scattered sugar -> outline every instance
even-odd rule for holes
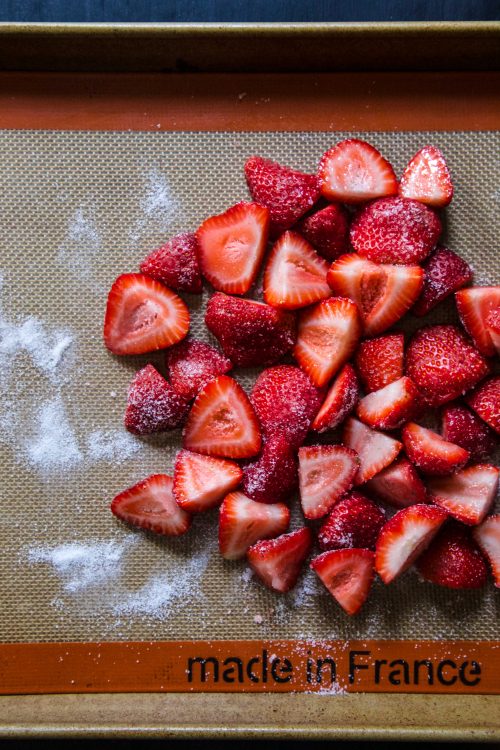
[[[26,444],[25,448],[28,459],[35,468],[44,473],[48,471],[68,469],[82,460],[83,456],[67,417],[61,397],[57,395],[54,399],[43,404],[35,418],[35,433],[30,442]]]
[[[89,287],[97,294],[105,294],[106,290],[95,282],[95,259],[102,247],[102,242],[93,211],[87,208],[79,207],[69,218],[65,238],[59,246],[57,256],[58,262]]]
[[[94,430],[87,438],[86,458],[92,461],[108,460],[116,463],[120,463],[129,458],[141,449],[142,444],[128,432],[115,430]]]
[[[264,619],[261,614],[256,614],[253,618],[253,622],[256,624],[260,625],[263,623]]]
[[[136,222],[131,231],[129,237],[131,243],[136,244],[148,233],[159,234],[169,233],[174,219],[179,210],[179,205],[173,194],[166,177],[158,168],[151,169],[146,177],[145,193],[140,202],[140,217]]]
[[[244,584],[246,586],[249,584],[254,575],[254,573],[252,569],[248,567],[243,571],[243,572],[240,577],[240,579]]]
[[[68,330],[56,329],[51,330],[47,327],[36,317],[28,317],[16,323],[6,320],[0,312],[0,367],[4,375],[11,370],[15,360],[20,354],[25,353],[29,356],[33,365],[46,375],[53,378],[67,351],[73,345],[74,337]]]

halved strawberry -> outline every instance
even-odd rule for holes
[[[385,434],[372,429],[350,416],[345,422],[342,442],[358,454],[360,461],[360,465],[354,484],[359,485],[369,480],[393,462],[402,448],[402,443]]]
[[[428,546],[448,516],[446,512],[438,507],[426,504],[416,504],[399,510],[384,526],[381,531],[376,545],[375,568],[384,583],[388,584],[408,569],[418,557]]]
[[[267,242],[269,230],[269,209],[255,203],[246,203],[242,202],[230,208],[224,213],[206,219],[197,231],[199,263],[204,276],[217,290],[233,294],[244,294],[250,289],[258,273]]]
[[[366,392],[376,391],[401,378],[404,373],[404,333],[394,333],[363,341],[359,345],[355,358],[355,364]]]
[[[218,376],[226,373],[231,370],[233,364],[216,349],[208,344],[194,339],[189,339],[181,342],[167,351],[166,360],[170,380],[175,390],[189,400],[193,399],[208,382]]]
[[[438,246],[432,254],[423,265],[424,273],[424,284],[420,295],[412,309],[413,313],[418,316],[426,315],[431,310],[440,302],[472,280],[473,272],[469,265],[458,255],[444,246]]]
[[[242,487],[245,494],[252,499],[259,502],[272,503],[286,501],[295,489],[298,483],[298,464],[294,449],[289,444],[284,435],[277,434],[268,438],[264,444],[260,456],[253,462],[244,467]]]
[[[314,384],[320,387],[327,384],[330,379],[345,363],[351,356],[355,350],[361,333],[361,322],[356,304],[349,299],[338,297],[332,297],[316,304],[308,310],[301,313],[299,317],[297,339],[293,352],[295,358]]]
[[[244,557],[248,549],[258,540],[271,538],[282,534],[289,526],[290,512],[286,505],[280,503],[266,504],[255,502],[240,492],[234,492],[227,495],[220,507],[219,524],[219,549],[221,554],[225,559],[232,560]]]
[[[184,447],[195,452],[217,457],[238,458],[247,458],[259,453],[261,446],[261,438],[258,420],[245,392],[235,380],[226,375],[221,375],[207,384],[196,398],[189,414],[183,437]]]
[[[466,401],[479,416],[487,424],[497,433],[500,434],[500,376],[494,376],[485,381],[481,384],[470,394],[466,397]]]
[[[326,280],[326,276],[328,269],[328,263],[316,253],[314,249],[305,239],[295,232],[287,231],[279,239],[273,247],[267,261],[264,275],[263,288],[264,298],[267,303],[275,307],[290,309],[305,307],[330,296],[330,289]]]
[[[342,423],[355,407],[359,399],[359,385],[356,373],[352,365],[346,364],[337,376],[329,390],[326,397],[311,426],[312,429],[318,432],[323,432],[327,430],[332,430]]]
[[[489,332],[486,321],[491,311],[500,306],[500,286],[479,287],[475,286],[455,292],[456,305],[462,323],[480,352],[488,357],[496,355],[496,349]]]
[[[355,451],[341,445],[318,445],[300,448],[298,453],[299,463],[299,482],[301,503],[304,516],[308,519],[316,519],[326,515],[343,494],[351,488],[359,466],[359,460]]]
[[[228,493],[235,489],[241,482],[243,472],[235,462],[224,459],[198,454],[187,450],[181,450],[177,455],[175,463],[173,482],[173,490],[175,498],[179,506],[188,512],[192,513],[203,512],[218,505]]]
[[[318,533],[318,539],[321,550],[326,550],[348,548],[360,548],[374,550],[379,533],[386,520],[385,515],[379,507],[371,500],[358,492],[351,492],[338,501]]]
[[[117,517],[129,523],[161,535],[178,536],[186,532],[191,524],[191,516],[177,505],[173,492],[173,481],[171,477],[163,474],[158,474],[150,476],[119,494],[114,498],[111,504],[111,511]]]
[[[492,309],[488,314],[486,318],[486,326],[493,345],[497,354],[500,356],[500,306],[499,306]]]
[[[337,259],[328,270],[327,282],[336,294],[349,298],[357,303],[363,321],[364,335],[371,336],[383,332],[401,318],[412,306],[420,293],[423,282],[423,270],[418,266],[379,265],[355,254],[348,254]]]
[[[500,513],[486,518],[480,525],[473,529],[473,537],[490,563],[496,587],[500,588]]]
[[[419,392],[409,377],[404,376],[382,388],[367,395],[358,403],[356,411],[357,415],[363,422],[371,427],[387,430],[391,430],[400,427],[409,419],[414,417],[420,406]]]
[[[397,178],[391,165],[373,146],[362,140],[351,138],[337,144],[325,153],[320,162],[318,175],[321,181],[321,192],[328,200],[336,200],[346,203],[361,203],[376,198],[397,194],[398,188]]]
[[[498,442],[496,434],[484,421],[466,407],[460,404],[453,403],[444,407],[442,414],[442,434],[445,440],[456,444],[468,451],[472,461],[482,461],[492,454]]]
[[[433,476],[445,476],[457,471],[465,465],[469,459],[469,452],[460,446],[445,440],[435,432],[410,421],[402,430],[402,438],[406,453],[411,462],[425,474]]]
[[[428,145],[418,151],[409,162],[401,178],[399,189],[399,194],[405,198],[413,199],[431,206],[443,207],[449,204],[453,196],[453,187],[450,174],[443,154],[436,146]]]
[[[197,239],[195,234],[186,233],[174,237],[161,247],[150,254],[140,265],[141,272],[162,282],[167,286],[173,289],[190,293],[202,293],[202,282],[197,255]]]
[[[176,343],[185,337],[189,329],[189,310],[179,296],[156,280],[138,273],[120,275],[113,284],[108,296],[104,325],[104,342],[107,348],[115,354],[124,355],[142,354],[168,347]]]
[[[348,251],[349,247],[348,237],[349,225],[349,216],[344,207],[338,203],[332,203],[316,212],[302,219],[296,228],[304,237],[326,260],[331,261]]]
[[[428,481],[428,489],[433,502],[445,509],[448,513],[463,523],[470,525],[477,525],[482,521],[492,506],[497,493],[499,481],[499,469],[489,464],[474,464],[448,477],[434,478]]]
[[[299,577],[302,566],[312,547],[312,534],[309,528],[304,527],[300,529],[273,539],[258,542],[248,549],[247,558],[249,565],[265,585],[272,590],[281,593],[285,593],[294,587]]]
[[[368,597],[374,577],[374,553],[369,550],[352,548],[348,549],[333,550],[322,553],[311,561],[311,566],[334,599],[338,602],[347,614],[353,615],[358,612]]]
[[[363,489],[372,494],[378,499],[382,500],[397,508],[401,508],[420,503],[424,503],[428,501],[426,489],[415,468],[405,456],[401,456],[392,464],[380,472],[365,484]]]
[[[462,525],[455,522],[448,522],[439,532],[419,558],[416,564],[417,570],[424,579],[438,585],[454,589],[473,589],[480,588],[485,585],[488,575],[488,568],[483,554],[471,535],[471,531]]]
[[[124,422],[126,429],[135,434],[144,435],[173,429],[181,425],[184,421],[188,411],[189,403],[187,399],[175,391],[156,369],[153,365],[149,364],[136,373],[129,387]]]

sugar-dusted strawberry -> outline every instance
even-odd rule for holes
[[[327,282],[336,294],[349,298],[357,303],[363,321],[364,335],[373,336],[386,330],[401,318],[412,306],[420,293],[423,282],[423,271],[419,266],[383,265],[372,262],[353,253],[341,256],[331,266],[327,275]]]
[[[242,487],[245,494],[252,499],[258,502],[271,503],[280,502],[288,500],[298,484],[298,464],[294,449],[289,444],[284,435],[276,434],[267,439],[258,458],[244,467]]]
[[[350,414],[356,405],[359,399],[359,386],[357,374],[352,365],[346,364],[336,377],[328,392],[326,397],[311,426],[314,431],[321,432],[334,429],[343,422],[346,417]]]
[[[412,338],[406,351],[406,373],[413,381],[424,397],[429,406],[435,407],[457,398],[475,385],[489,373],[490,367],[487,361],[458,328],[452,325],[435,325],[419,329]]]
[[[482,461],[492,454],[498,442],[495,432],[482,420],[465,406],[461,404],[454,403],[444,406],[442,414],[442,434],[444,439],[461,447],[468,451],[471,461]]]
[[[281,503],[269,504],[258,503],[239,492],[233,492],[226,496],[220,508],[219,515],[219,549],[221,554],[225,559],[232,560],[244,557],[248,549],[259,540],[276,537],[285,532],[288,527],[290,518],[290,512],[287,506]]]
[[[351,224],[350,239],[355,251],[361,256],[379,263],[412,265],[422,262],[435,247],[441,233],[441,222],[436,213],[420,202],[399,197],[389,197],[375,201],[362,208]]]
[[[360,548],[374,550],[379,533],[386,520],[384,513],[374,502],[359,492],[351,492],[339,500],[333,508],[328,518],[319,531],[318,536],[319,545],[322,550],[349,548]]]
[[[269,209],[271,220],[271,231],[274,237],[289,228],[315,204],[320,196],[319,182],[316,175],[306,174],[274,162],[259,156],[252,156],[245,162],[245,175],[252,199],[257,203]]]
[[[274,539],[257,542],[248,549],[247,558],[249,565],[264,584],[270,589],[279,593],[285,593],[294,587],[298,579],[304,562],[312,548],[312,533],[309,528],[304,527],[295,531],[280,536]]]
[[[324,154],[320,162],[318,174],[321,181],[321,192],[327,199],[340,201],[344,203],[360,203],[384,196],[397,195],[398,189],[397,178],[391,165],[373,146],[362,140],[351,138],[338,143]]]
[[[188,450],[217,457],[236,458],[247,458],[258,454],[261,447],[261,436],[257,417],[244,391],[235,380],[226,375],[221,375],[207,384],[196,397],[188,417],[183,436],[183,444]]]
[[[188,308],[178,295],[156,280],[138,272],[120,275],[113,284],[108,296],[104,325],[104,343],[111,352],[120,355],[131,355],[147,353],[168,347],[183,339],[188,332],[190,320]]]
[[[365,484],[363,490],[397,508],[401,508],[420,503],[428,502],[427,491],[417,471],[405,456],[400,456],[396,461],[379,473]]]
[[[174,496],[179,506],[188,512],[193,513],[203,512],[218,505],[228,493],[235,489],[240,484],[242,477],[242,470],[234,461],[199,454],[183,449],[177,455],[174,468],[173,487]]]
[[[345,422],[342,442],[358,454],[360,461],[360,466],[355,479],[355,485],[360,485],[372,478],[395,460],[402,447],[402,443],[385,434],[370,428],[353,417],[349,417]]]
[[[455,589],[471,589],[480,588],[485,585],[488,575],[488,569],[486,561],[480,549],[474,540],[469,529],[458,523],[451,521],[442,528],[416,562],[416,567],[419,573],[425,580],[444,587]]]
[[[500,376],[495,376],[486,380],[481,384],[470,394],[466,398],[467,402],[483,421],[493,429],[496,433],[500,434]]]
[[[424,316],[433,309],[443,300],[472,280],[473,272],[469,265],[459,256],[451,250],[443,246],[438,246],[429,258],[423,263],[424,275],[424,283],[421,294],[412,309],[413,313],[418,316]]]
[[[477,525],[483,520],[494,502],[497,493],[499,481],[499,469],[489,464],[473,464],[448,477],[438,477],[430,479],[427,484],[429,493],[434,503],[445,509],[452,516],[463,523],[470,525]]]
[[[157,474],[144,479],[116,496],[111,503],[111,511],[116,517],[133,525],[160,534],[170,536],[178,536],[186,532],[190,528],[192,516],[177,505],[173,492],[173,481],[171,477],[163,474]]]
[[[356,367],[366,392],[376,391],[401,378],[404,373],[404,333],[393,333],[362,341],[357,350],[355,358]]]
[[[328,264],[305,239],[295,232],[286,231],[274,245],[268,258],[264,274],[263,287],[264,298],[267,303],[275,307],[290,309],[302,308],[329,297],[331,292],[326,280]]]
[[[297,448],[303,443],[313,420],[322,402],[322,392],[314,386],[308,377],[300,368],[289,365],[281,365],[263,371],[257,379],[250,396],[250,400],[261,424],[262,433],[266,440],[276,435],[283,435],[290,446]]]
[[[302,219],[296,228],[325,260],[332,261],[349,250],[348,236],[349,228],[349,220],[348,213],[340,203],[333,203]]]
[[[497,306],[489,312],[486,318],[486,326],[497,355],[500,356],[500,306]]]
[[[500,513],[486,518],[479,526],[473,529],[473,536],[475,540],[488,560],[490,564],[496,587],[500,588]]]
[[[434,207],[443,207],[449,204],[453,196],[453,186],[449,170],[442,152],[436,146],[428,145],[418,151],[409,162],[401,178],[399,189],[399,193],[403,198],[413,199]]]
[[[294,312],[278,309],[262,302],[216,293],[209,300],[205,316],[206,325],[219,341],[224,352],[236,366],[242,367],[274,364],[293,347],[296,339],[296,322]]]
[[[180,426],[184,421],[188,411],[189,403],[185,397],[177,393],[153,365],[149,364],[136,373],[129,387],[124,422],[126,429],[135,434],[142,435],[170,430]]]
[[[361,332],[361,322],[356,304],[348,299],[340,297],[331,297],[318,303],[306,311],[301,312],[299,318],[297,339],[293,352],[295,358],[301,367],[308,375],[314,384],[320,387],[326,385],[331,378],[342,367],[355,351]]]
[[[400,427],[409,419],[414,417],[420,406],[420,400],[418,391],[410,378],[404,376],[399,379],[376,391],[372,392],[360,400],[357,406],[356,412],[361,421],[371,427],[386,430],[391,430]]]
[[[339,445],[317,445],[300,448],[298,453],[299,461],[299,482],[301,503],[304,516],[309,519],[323,518],[344,493],[350,490],[359,467],[359,460],[357,454],[349,448]]]
[[[496,351],[487,326],[486,321],[491,311],[500,305],[500,286],[476,287],[458,290],[455,294],[456,306],[462,323],[474,342],[478,350],[486,356],[494,356]]]
[[[428,546],[448,516],[444,510],[436,506],[425,504],[415,504],[400,510],[385,524],[380,533],[376,544],[375,565],[376,570],[384,583],[388,584],[408,569]]]
[[[174,237],[161,247],[149,254],[140,266],[141,272],[162,282],[167,286],[173,289],[190,293],[200,293],[202,289],[202,282],[197,255],[197,239],[195,234],[186,233]]]
[[[408,422],[402,430],[402,438],[406,454],[412,463],[425,474],[432,476],[445,476],[457,471],[465,465],[469,459],[469,452],[460,446],[445,440],[435,432],[412,422]]]
[[[192,400],[208,382],[218,376],[226,373],[232,369],[232,363],[216,349],[208,344],[194,339],[187,339],[167,350],[166,361],[170,380],[175,390],[187,399]]]
[[[226,212],[206,219],[197,231],[198,247],[198,257],[202,274],[217,290],[233,294],[244,294],[249,290],[256,278],[265,250],[269,232],[269,209],[255,203],[242,203],[229,208]]]
[[[354,615],[361,609],[369,594],[374,577],[374,553],[366,549],[352,548],[348,549],[332,550],[324,552],[311,561],[311,566],[334,599],[338,602],[347,614]]]

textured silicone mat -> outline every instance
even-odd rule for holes
[[[116,359],[100,343],[106,292],[118,273],[136,270],[143,256],[176,232],[194,230],[202,219],[248,197],[242,169],[245,158],[255,152],[305,170],[315,170],[318,158],[343,133],[172,133],[3,131],[0,135],[0,265],[3,281],[0,327],[0,637],[2,641],[291,638],[436,638],[493,639],[498,637],[499,599],[491,585],[478,592],[451,592],[420,582],[412,572],[388,588],[378,583],[360,616],[348,619],[307,571],[296,590],[281,598],[268,592],[249,576],[244,563],[227,563],[216,554],[217,512],[196,519],[189,534],[174,541],[131,531],[112,517],[107,504],[117,492],[151,473],[171,471],[181,432],[141,440],[128,435],[121,426],[127,387],[134,370],[151,360],[163,369],[162,355]],[[446,242],[474,266],[476,284],[498,281],[500,269],[496,247],[500,193],[499,141],[497,133],[360,133],[382,150],[399,173],[414,152],[429,141],[443,149],[454,176],[456,196],[446,214]],[[209,340],[202,323],[206,295],[190,299],[193,335]],[[452,305],[444,305],[430,321],[454,322]],[[236,371],[236,376],[248,390],[256,373]],[[405,329],[412,330],[426,321],[412,320]],[[292,527],[300,522],[297,510]]]

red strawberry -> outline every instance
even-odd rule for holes
[[[354,450],[338,445],[319,445],[300,448],[298,453],[299,459],[299,479],[301,503],[304,516],[308,519],[315,519],[320,518],[326,514],[345,492],[351,488],[359,466],[359,460]]]
[[[355,362],[356,366],[366,392],[376,391],[401,378],[404,372],[404,333],[394,333],[361,342],[356,353]]]
[[[352,138],[339,143],[324,154],[321,160],[318,173],[321,181],[321,191],[327,199],[340,201],[344,203],[359,203],[384,196],[395,195],[398,190],[397,178],[391,165],[374,147],[362,140]]]
[[[234,461],[202,455],[186,450],[181,450],[177,455],[175,463],[173,492],[178,505],[186,511],[192,513],[202,512],[218,505],[228,493],[235,489],[240,484],[242,477],[242,470]]]
[[[244,391],[235,380],[226,375],[222,375],[207,384],[196,398],[191,409],[184,432],[184,447],[196,452],[217,457],[238,458],[250,457],[259,453],[261,446],[261,437],[257,417]]]
[[[424,473],[433,476],[446,476],[462,468],[469,459],[469,452],[460,446],[447,441],[436,433],[413,422],[409,422],[402,430],[402,438],[406,453],[411,462]]]
[[[466,399],[468,405],[472,407],[482,420],[488,424],[494,431],[500,434],[500,376],[496,376],[487,380],[476,388]]]
[[[490,367],[485,359],[462,333],[454,325],[436,325],[422,328],[416,332],[409,344],[406,354],[406,374],[411,378],[430,406],[436,407],[454,399],[471,388],[489,373]]]
[[[367,598],[374,578],[374,553],[365,549],[342,549],[324,552],[312,560],[311,566],[330,593],[348,615],[353,615],[358,612]]]
[[[111,511],[117,517],[129,523],[156,533],[169,536],[178,536],[186,532],[191,524],[191,516],[178,506],[173,495],[173,481],[171,477],[161,474],[157,474],[149,477],[117,495],[111,503]]]
[[[461,290],[455,293],[456,306],[462,323],[474,342],[478,350],[486,356],[494,356],[497,352],[489,332],[486,321],[491,311],[500,306],[500,286],[491,286],[489,287],[473,287]]]
[[[294,587],[298,579],[303,564],[309,553],[312,546],[312,534],[309,528],[304,527],[296,531],[282,535],[274,539],[258,542],[249,548],[247,554],[247,559],[250,566],[267,587],[279,593],[285,593]]]
[[[448,516],[446,512],[435,506],[424,504],[416,504],[399,510],[384,526],[381,531],[376,545],[375,566],[377,572],[385,584],[389,584],[397,577],[407,570],[430,543]]]
[[[189,312],[184,302],[172,291],[159,282],[141,273],[124,274],[117,278],[109,292],[104,324],[104,341],[107,348],[115,354],[124,355],[142,354],[171,346],[185,337],[189,329]]]
[[[266,504],[255,502],[240,492],[234,492],[227,495],[220,507],[219,526],[219,547],[221,555],[226,559],[231,560],[243,558],[248,550],[257,540],[271,538],[279,535],[286,531],[289,524],[290,512],[286,505],[280,503]]]
[[[227,373],[232,367],[232,363],[215,348],[201,341],[190,339],[182,342],[167,351],[166,359],[170,380],[175,390],[189,400],[193,399],[208,382],[218,376]]]
[[[204,276],[217,290],[233,294],[244,294],[250,289],[258,273],[265,249],[269,231],[269,213],[268,209],[255,203],[245,203],[241,202],[230,208],[222,214],[211,217],[204,221],[197,231],[199,263]]]
[[[456,444],[468,451],[472,461],[481,461],[489,457],[496,447],[498,440],[494,432],[478,416],[462,405],[454,403],[446,406],[443,410],[442,417],[442,433],[445,440]]]
[[[135,434],[142,435],[174,429],[183,423],[188,411],[188,401],[182,395],[178,394],[153,366],[149,364],[136,373],[129,388],[124,421],[126,429]]]
[[[413,156],[402,175],[399,187],[399,193],[402,197],[416,200],[431,206],[443,207],[449,204],[453,196],[453,187],[450,174],[444,157],[440,150],[434,146],[430,145],[421,149]]]
[[[400,427],[417,412],[420,402],[418,390],[410,379],[405,376],[384,387],[365,396],[358,404],[356,411],[357,415],[363,422],[371,427],[387,430],[391,430]]]
[[[327,430],[332,430],[342,423],[355,407],[359,399],[359,385],[356,373],[352,365],[346,364],[342,369],[331,386],[325,399],[312,424],[312,429],[318,432],[323,432]]]
[[[500,356],[500,306],[499,306],[492,309],[488,314],[486,318],[486,326],[493,345],[498,356]]]
[[[218,339],[224,352],[236,366],[244,367],[273,364],[293,347],[296,337],[296,323],[294,313],[278,309],[257,301],[233,297],[220,293],[215,293],[208,302],[205,318],[206,326]]]
[[[371,336],[384,331],[400,319],[412,306],[420,293],[423,282],[423,270],[416,266],[379,265],[355,254],[340,256],[331,266],[327,276],[328,283],[336,294],[349,298],[357,303],[363,322],[365,336]]]
[[[427,491],[416,470],[405,456],[401,456],[392,464],[380,472],[365,484],[364,489],[376,497],[398,508],[407,507],[414,504],[427,502]]]
[[[441,233],[441,221],[435,213],[420,202],[398,197],[389,197],[375,201],[362,208],[351,224],[350,239],[355,251],[361,256],[379,263],[392,263],[410,265],[419,263],[426,258],[435,246]]]
[[[416,567],[421,576],[429,582],[452,589],[473,589],[483,587],[487,581],[488,569],[484,556],[472,537],[469,529],[455,522],[450,522],[443,527],[417,561]]]
[[[349,548],[375,549],[375,544],[381,529],[386,520],[384,513],[374,502],[358,492],[353,492],[340,499],[333,509],[320,530],[318,536],[319,545],[322,550]]]
[[[490,563],[496,587],[500,587],[500,515],[498,514],[486,518],[480,525],[473,529],[473,537]]]
[[[200,293],[202,289],[202,281],[197,256],[197,235],[185,233],[174,237],[164,245],[150,254],[140,265],[141,272],[162,282],[170,288],[190,293]]]
[[[433,501],[462,523],[473,525],[481,523],[493,504],[497,493],[499,480],[499,469],[491,465],[485,464],[474,464],[448,477],[434,478],[428,481],[428,490]]]
[[[311,379],[314,384],[320,387],[327,384],[330,379],[345,363],[351,356],[356,348],[361,332],[361,323],[356,304],[349,299],[338,297],[331,297],[302,312],[299,317],[297,341],[293,351],[295,359]]]
[[[349,417],[345,422],[342,442],[358,454],[360,461],[360,465],[354,484],[359,485],[369,480],[393,462],[402,448],[402,443],[383,433],[371,429],[356,419]]]
[[[332,203],[317,212],[302,219],[296,228],[312,246],[317,250],[319,254],[327,260],[332,261],[343,253],[348,252],[349,247],[348,238],[349,221],[347,211],[338,203]]]
[[[420,296],[412,309],[413,313],[418,316],[423,316],[436,307],[440,302],[472,280],[473,272],[469,265],[458,255],[444,246],[438,246],[434,252],[423,265],[424,273],[424,284]]]
[[[290,446],[283,435],[277,434],[269,438],[263,446],[260,456],[253,462],[244,467],[242,488],[246,495],[257,502],[272,503],[286,501],[298,485],[298,465],[294,450]]]

